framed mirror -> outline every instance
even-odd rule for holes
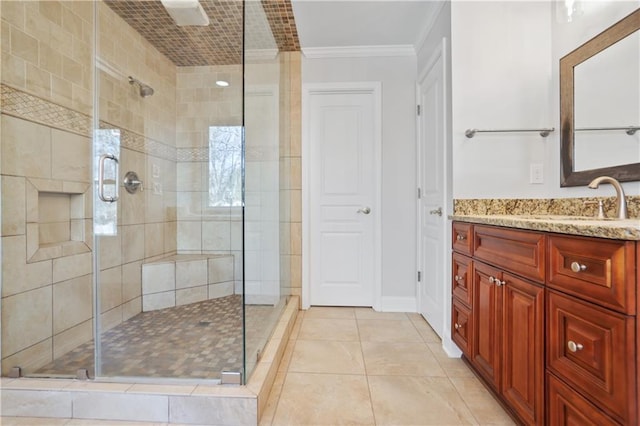
[[[586,185],[596,177],[603,175],[611,176],[620,181],[640,181],[640,8],[565,56],[560,60],[561,187]]]

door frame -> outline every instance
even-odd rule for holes
[[[365,93],[373,95],[374,103],[374,147],[374,169],[376,173],[374,185],[374,194],[375,198],[372,204],[373,211],[377,213],[373,216],[374,226],[374,257],[373,262],[374,266],[373,301],[373,310],[380,310],[380,304],[382,293],[382,253],[381,230],[382,204],[381,200],[382,190],[382,84],[378,81],[371,82],[311,83],[302,85],[302,112],[301,116],[302,132],[301,162],[302,170],[302,282],[301,309],[308,309],[312,302],[310,294],[311,272],[310,266],[311,249],[310,239],[311,235],[310,210],[310,176],[309,172],[311,163],[310,152],[310,99],[312,95],[333,94]]]
[[[451,81],[447,37],[442,37],[441,43],[438,44],[424,66],[419,72],[416,82],[416,104],[420,99],[420,84],[441,57],[442,61],[443,73],[443,131],[444,135],[442,155],[443,169],[443,214],[446,218],[453,213],[452,178],[453,161],[452,157],[451,86]],[[443,297],[443,315],[442,344],[443,348],[448,355],[454,357],[458,357],[462,354],[451,338],[451,256],[450,252],[451,244],[451,220],[446,220],[444,227],[441,250],[445,261],[443,267],[444,292]],[[416,188],[420,187],[421,180],[423,171],[421,167],[420,161],[423,148],[421,144],[422,131],[420,121],[420,116],[416,115]],[[421,217],[421,201],[416,198],[416,246],[416,263],[419,269],[423,267],[421,244],[422,234],[420,221]],[[424,283],[424,279],[420,282],[416,281],[416,292],[418,313],[421,309],[421,298],[419,286]]]

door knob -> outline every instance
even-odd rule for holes
[[[428,212],[432,215],[435,215],[442,216],[442,207],[438,207],[437,209],[431,210]]]
[[[370,214],[371,210],[370,207],[365,207],[357,210],[357,213],[362,213],[367,215]]]

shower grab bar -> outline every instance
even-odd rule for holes
[[[555,128],[544,128],[540,129],[488,129],[484,130],[476,129],[467,129],[465,132],[465,136],[468,138],[473,138],[476,133],[501,133],[524,132],[538,132],[541,137],[547,137],[551,132],[555,131]]]
[[[619,130],[624,130],[626,134],[631,136],[635,134],[639,129],[640,131],[640,126],[629,126],[625,127],[594,127],[580,128],[576,128],[575,131],[607,131],[612,130],[610,131]]]
[[[117,167],[118,163],[118,159],[112,154],[104,154],[99,158],[98,179],[98,195],[101,200],[105,202],[111,203],[117,201],[119,197],[118,194],[118,187],[117,180],[114,180],[115,184],[115,195],[110,197],[104,195],[104,187],[105,183],[104,174],[104,168],[106,160],[113,160],[116,164],[116,168],[115,175],[118,175]]]

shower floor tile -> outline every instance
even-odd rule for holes
[[[177,378],[219,379],[222,370],[241,371],[243,358],[242,345],[242,295],[234,295],[176,307],[141,313],[102,334],[101,364],[102,368],[101,376],[165,377]],[[83,368],[94,371],[94,342],[90,341],[80,346],[37,371],[37,375],[54,375],[75,374],[76,370]],[[262,340],[266,340],[270,322],[265,320],[273,315],[276,307],[261,305],[246,305],[247,325],[247,344],[249,349]]]

